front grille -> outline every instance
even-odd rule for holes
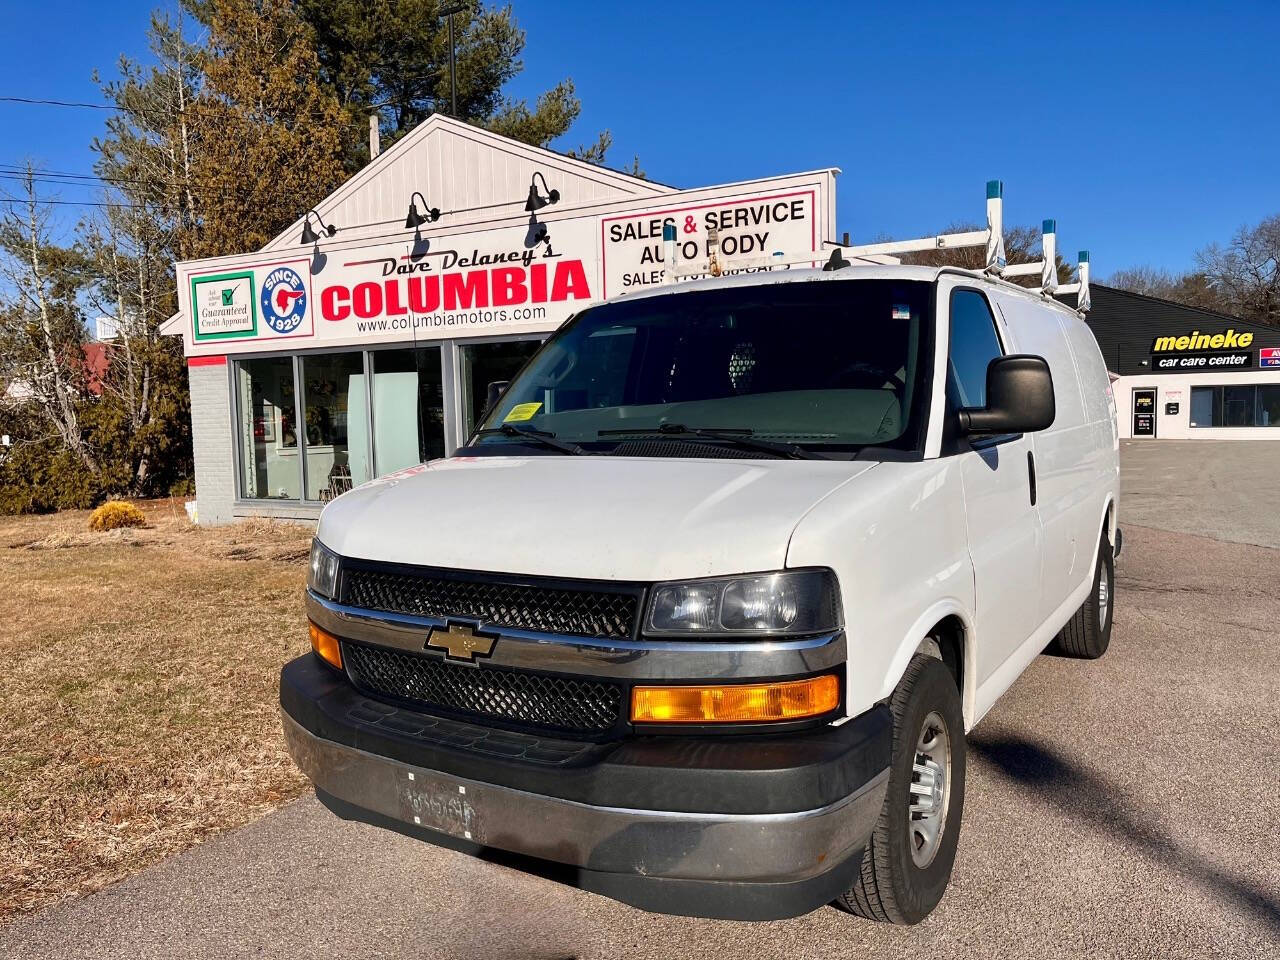
[[[443,575],[437,571],[407,571],[347,566],[342,573],[343,603],[359,608],[443,619],[454,617],[475,620],[492,626],[541,632],[610,639],[625,639],[632,636],[639,604],[639,591],[620,592],[551,585],[509,582],[478,575],[474,579]]]
[[[619,724],[624,691],[619,684],[582,678],[529,673],[492,667],[458,665],[442,659],[411,654],[396,650],[343,642],[343,660],[355,686],[367,692],[387,696],[427,708],[588,735],[606,732]]]

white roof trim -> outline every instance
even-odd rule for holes
[[[606,184],[636,196],[660,196],[679,192],[676,188],[606,168],[512,139],[440,114],[435,113],[378,156],[313,208],[327,219],[327,213],[378,176],[396,158],[432,133],[443,129],[498,151],[509,153],[573,176]],[[298,234],[307,211],[261,249],[268,252],[283,246],[297,246],[290,239]]]

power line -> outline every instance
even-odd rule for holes
[[[30,180],[34,182],[85,188],[94,188],[104,185],[114,185],[129,184],[180,189],[229,191],[244,184],[237,181],[228,181],[221,183],[191,181],[191,182],[161,180],[155,179],[50,173],[37,171],[30,174]],[[0,167],[0,178],[20,182],[26,182],[28,178],[28,171],[11,168]]]
[[[68,205],[123,209],[148,209],[147,207],[131,204],[112,203],[93,201],[73,201],[37,198],[35,202],[38,206],[49,205]],[[24,204],[30,202],[24,198],[0,197],[0,203],[15,204]]]
[[[122,108],[105,104],[73,101],[6,96],[0,96],[0,102],[6,102],[35,105],[98,109],[112,111],[118,111]]]

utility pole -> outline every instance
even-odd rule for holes
[[[466,8],[462,5],[456,5],[443,10],[442,14],[448,18],[449,60],[451,92],[451,116],[458,118],[457,100],[456,55],[454,22],[453,18],[455,14],[462,12]]]

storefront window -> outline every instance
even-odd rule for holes
[[[325,502],[372,478],[369,460],[367,403],[363,367],[363,355],[358,352],[343,353],[302,357],[301,369],[304,419],[303,437],[306,462],[306,499]]]
[[[1191,427],[1263,427],[1280,426],[1280,384],[1193,387],[1191,393]]]
[[[445,456],[443,384],[440,347],[425,347],[417,349],[380,350],[372,354],[373,370],[373,425],[376,472],[381,475]]]
[[[293,367],[291,358],[256,358],[242,361],[237,365],[237,391],[238,397],[241,474],[241,497],[248,499],[298,499],[301,488]]]
[[[463,419],[463,434],[469,436],[486,406],[488,384],[497,381],[509,381],[540,346],[541,340],[528,340],[466,345],[461,348]]]
[[[1280,426],[1280,384],[1257,385],[1256,414],[1256,426]]]

